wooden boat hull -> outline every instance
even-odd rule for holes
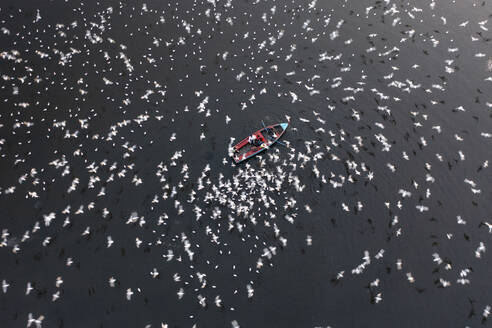
[[[277,124],[271,125],[254,132],[257,139],[262,141],[261,146],[251,145],[248,140],[249,136],[244,139],[238,143],[233,147],[233,158],[236,164],[240,163],[254,156],[267,149],[277,142],[283,134],[288,127],[288,123],[281,123]]]

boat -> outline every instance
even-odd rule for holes
[[[267,149],[277,142],[284,133],[288,126],[288,123],[273,124],[275,125],[266,126],[244,139],[238,143],[233,147],[233,152],[232,156],[236,164],[240,163],[250,158]],[[253,135],[256,136],[256,142],[251,143],[250,139]]]

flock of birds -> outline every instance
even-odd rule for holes
[[[275,270],[275,259],[288,249],[303,232],[303,249],[323,242],[323,235],[295,228],[326,211],[325,205],[334,202],[331,222],[365,215],[369,208],[383,214],[372,223],[387,233],[377,249],[360,248],[361,263],[342,263],[332,271],[331,283],[338,287],[349,276],[363,275],[369,266],[389,261],[402,274],[401,283],[414,285],[423,280],[432,280],[436,288],[471,288],[477,270],[471,267],[489,258],[487,246],[492,234],[490,167],[492,128],[492,65],[489,16],[492,11],[481,3],[474,4],[481,18],[446,18],[444,14],[455,2],[411,1],[405,4],[390,0],[360,3],[341,1],[336,10],[319,1],[206,1],[160,4],[149,2],[138,7],[119,2],[109,6],[81,3],[60,18],[45,9],[0,9],[1,42],[0,129],[0,202],[10,220],[1,220],[0,258],[10,267],[0,271],[2,286],[1,303],[35,295],[56,307],[64,300],[65,290],[80,283],[65,278],[65,272],[85,264],[77,258],[85,244],[103,246],[101,261],[132,248],[139,255],[125,259],[129,266],[150,251],[160,254],[146,271],[146,279],[170,281],[175,288],[164,296],[177,302],[190,297],[198,307],[189,318],[193,327],[202,326],[200,311],[213,307],[236,314],[240,297],[254,302],[257,280],[267,268]],[[291,126],[285,135],[286,148],[276,147],[240,166],[233,165],[227,150],[242,136],[237,134],[247,113],[259,117],[262,99],[275,99],[286,108],[272,115],[280,121],[288,120]],[[394,243],[412,243],[404,235],[426,219],[441,226],[432,232],[433,246],[421,261],[435,267],[429,276],[417,276],[405,262],[404,254],[386,259]],[[14,260],[51,252],[63,259],[58,274],[49,281],[41,281],[39,272],[28,272],[29,280],[18,279]],[[107,289],[119,289],[121,299],[133,303],[148,291],[113,272],[102,278]],[[45,327],[52,317],[34,307],[20,310],[29,327]],[[382,277],[366,278],[372,305],[385,302]],[[479,302],[481,322],[488,322],[491,298]],[[466,240],[465,259],[450,251],[458,238]],[[238,285],[221,286],[220,275],[228,271]],[[466,38],[467,50],[456,46],[453,39]],[[63,235],[78,242],[63,246]],[[236,317],[227,323],[236,328],[242,324]],[[210,157],[205,149],[212,149],[222,158]],[[470,100],[456,96],[464,88]],[[160,327],[173,327],[163,318]],[[445,210],[441,197],[450,199]],[[230,263],[239,253],[242,261]]]

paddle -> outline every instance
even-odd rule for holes
[[[278,140],[276,142],[283,146],[287,148],[289,148],[289,146],[288,146],[282,142]]]
[[[272,129],[268,129],[264,123],[263,120],[261,121],[264,128],[267,132],[268,133],[268,136],[267,136],[269,140],[273,141],[274,139],[268,132],[268,131]]]

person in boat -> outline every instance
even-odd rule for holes
[[[248,142],[253,146],[260,147],[263,143],[263,141],[254,134],[252,136],[248,137]]]

